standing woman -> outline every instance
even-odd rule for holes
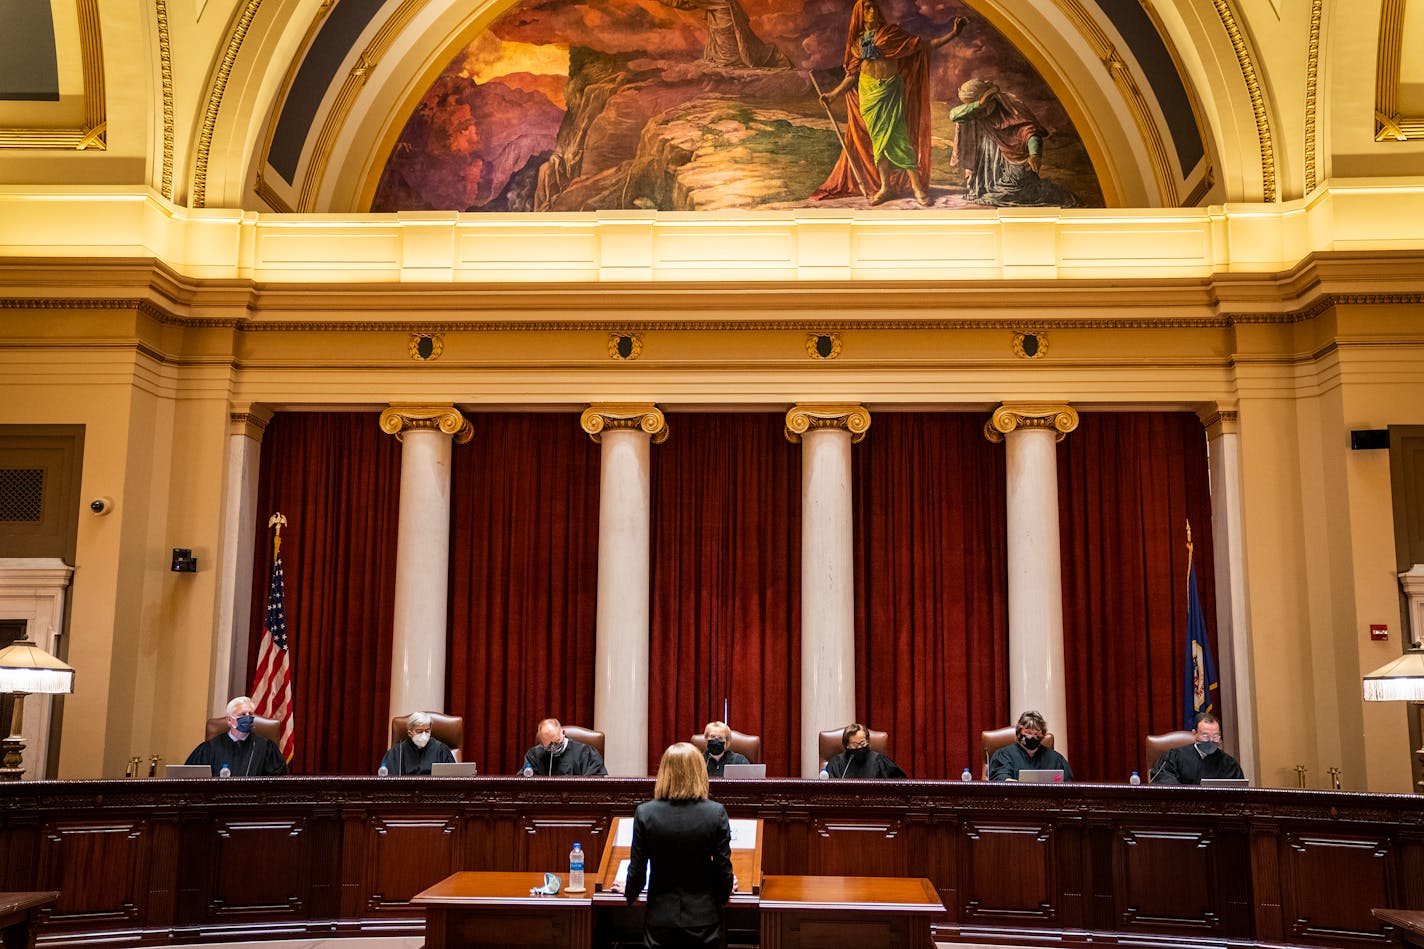
[[[650,949],[666,947],[719,947],[722,939],[722,908],[733,890],[734,880],[730,850],[730,824],[724,806],[708,800],[709,788],[707,769],[701,754],[691,743],[682,742],[671,745],[661,758],[652,799],[636,808],[625,899],[634,905],[644,885],[647,863],[652,862],[646,912],[644,945]]]

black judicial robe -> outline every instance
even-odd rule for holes
[[[989,781],[1017,780],[1021,770],[1063,770],[1065,783],[1074,780],[1067,759],[1059,753],[1046,747],[1040,747],[1035,755],[1031,755],[1023,749],[1019,743],[1016,742],[996,750],[990,758],[987,775]]]
[[[568,739],[567,746],[562,755],[552,756],[539,744],[526,751],[525,759],[532,767],[535,775],[607,776],[607,771],[601,756],[595,748],[572,739]]]
[[[1243,778],[1244,774],[1238,762],[1219,747],[1204,758],[1192,744],[1172,749],[1163,754],[1151,772],[1150,783],[1183,785],[1200,783],[1203,778],[1213,779],[1224,778]]]
[[[214,776],[218,776],[222,766],[227,763],[233,776],[280,776],[288,773],[287,764],[278,746],[268,739],[254,733],[241,741],[234,741],[226,731],[197,746],[184,762],[189,765],[209,765]]]
[[[444,743],[432,737],[424,749],[417,748],[409,738],[401,741],[386,752],[381,762],[392,775],[431,775],[433,763],[454,763],[455,759],[452,750]]]
[[[709,777],[720,777],[724,776],[725,765],[731,764],[742,765],[751,763],[748,758],[741,754],[733,751],[726,751],[720,760],[715,758],[709,753],[704,753],[703,757],[706,763]]]
[[[854,779],[907,779],[907,775],[897,764],[887,757],[871,749],[863,761],[859,763],[852,761],[848,753],[843,752],[829,759],[825,767],[829,777],[837,779],[845,778]]]

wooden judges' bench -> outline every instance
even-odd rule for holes
[[[1135,947],[1256,942],[1340,949],[1387,946],[1392,934],[1372,908],[1424,910],[1424,797],[1279,790],[961,783],[962,782],[714,781],[713,794],[735,817],[763,820],[762,867],[767,875],[926,877],[947,910],[934,926],[937,939],[1043,945],[1130,941]],[[0,891],[60,891],[59,900],[39,918],[40,945],[154,945],[173,942],[422,933],[424,912],[409,899],[460,870],[565,872],[572,843],[579,840],[596,867],[614,816],[627,815],[652,792],[651,779],[595,779],[298,777],[269,779],[24,782],[0,786]]]

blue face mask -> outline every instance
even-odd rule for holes
[[[242,715],[236,717],[236,727],[238,731],[244,734],[249,734],[253,731],[255,718],[252,714]]]

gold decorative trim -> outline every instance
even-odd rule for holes
[[[84,93],[84,115],[82,128],[0,128],[0,148],[106,150],[106,108],[102,32],[97,0],[78,0],[77,5],[82,82]]]
[[[444,346],[443,339],[440,335],[429,333],[412,333],[409,341],[408,352],[411,358],[420,361],[434,361],[442,355]],[[423,356],[420,352],[421,340],[429,339],[431,343],[431,350],[429,356]]]
[[[1003,442],[1005,435],[1016,430],[1027,430],[1034,429],[1055,431],[1055,441],[1062,441],[1066,434],[1076,429],[1079,421],[1078,412],[1068,404],[1049,404],[1004,402],[994,411],[984,427],[985,438],[994,443]]]
[[[602,432],[620,430],[639,430],[649,435],[653,444],[660,444],[666,441],[671,433],[663,412],[653,403],[597,403],[591,405],[581,414],[580,425],[595,443],[601,443]]]
[[[1048,337],[1040,331],[1020,331],[1016,330],[1013,334],[1011,348],[1015,355],[1022,358],[1035,359],[1045,356],[1048,350]],[[1035,338],[1034,353],[1028,353],[1024,342],[1029,335]]]
[[[1376,141],[1403,141],[1424,138],[1424,116],[1401,116],[1399,103],[1401,65],[1403,45],[1403,28],[1405,17],[1405,0],[1383,0],[1378,47],[1375,98]]]
[[[222,58],[213,77],[203,117],[196,156],[192,193],[192,207],[201,208],[206,207],[206,184],[209,156],[218,116],[231,72],[251,24],[263,0],[247,0],[236,19]]]
[[[1249,95],[1259,141],[1263,179],[1263,201],[1273,203],[1277,198],[1276,172],[1271,130],[1263,95],[1249,47],[1240,29],[1228,0],[1213,0],[1213,4],[1230,40]]]
[[[403,440],[403,433],[412,430],[437,430],[453,437],[456,444],[468,443],[473,435],[473,426],[454,405],[433,405],[402,403],[393,403],[380,414],[379,423],[382,431],[395,436],[399,440]]]
[[[609,335],[608,344],[608,354],[612,359],[630,361],[636,359],[641,355],[643,343],[642,333],[624,332],[614,332]],[[623,339],[628,339],[630,347],[629,353],[625,356],[620,351],[620,344]]]
[[[1323,5],[1323,0],[1312,0],[1312,7],[1307,50],[1306,94],[1305,105],[1305,193],[1309,194],[1315,189],[1317,182],[1317,100],[1320,33]]]
[[[332,147],[369,76],[412,19],[425,5],[428,0],[406,0],[381,26],[372,40],[361,53],[343,82],[331,108],[324,118],[305,173],[300,175],[301,181],[297,206],[301,211],[312,211],[317,192],[324,178],[331,157]],[[291,76],[295,77],[296,62]]]
[[[808,354],[811,358],[821,360],[835,359],[841,354],[843,347],[842,335],[837,332],[813,332],[807,335],[805,347]],[[819,342],[823,337],[830,340],[829,352],[823,355],[820,351]]]
[[[269,206],[273,211],[281,213],[294,213],[294,211],[281,195],[265,180],[263,173],[259,171],[254,188],[255,194]]]
[[[831,429],[849,431],[852,445],[863,440],[871,423],[871,415],[865,407],[859,404],[833,403],[808,403],[794,405],[786,414],[784,433],[787,440],[795,444],[801,442],[803,435],[812,430]]]
[[[1212,167],[1208,166],[1203,175],[1202,179],[1188,195],[1181,207],[1197,207],[1216,182]]]
[[[159,192],[170,201],[174,198],[173,178],[174,174],[175,128],[175,115],[172,60],[168,16],[166,0],[155,0],[160,59],[162,99],[163,131],[162,174]]]

